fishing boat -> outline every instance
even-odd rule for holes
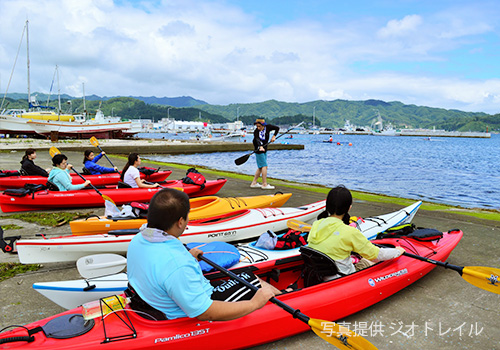
[[[381,262],[355,273],[305,288],[301,277],[303,262],[301,258],[270,262],[268,266],[259,266],[253,272],[279,289],[283,289],[297,281],[298,289],[276,297],[281,304],[281,308],[269,302],[262,308],[244,317],[231,321],[201,321],[195,318],[184,318],[161,321],[150,320],[131,310],[128,306],[104,317],[97,317],[92,321],[84,322],[81,307],[76,308],[30,324],[0,334],[0,342],[13,341],[0,346],[33,349],[127,349],[175,349],[198,348],[208,349],[233,348],[246,348],[282,339],[309,330],[310,326],[291,316],[295,308],[308,317],[331,321],[342,319],[381,301],[419,280],[434,268],[434,264],[405,255],[395,259]],[[391,238],[375,241],[376,243],[389,246],[400,246],[418,256],[429,257],[437,261],[445,261],[462,237],[463,233],[458,230],[444,233],[442,239],[424,242],[406,238]],[[322,329],[315,329],[321,332],[331,331],[334,325],[329,322],[321,325]],[[207,275],[209,279],[221,278],[220,272]],[[285,313],[283,305],[294,306]],[[65,339],[56,339],[61,333],[65,334]]]
[[[123,131],[127,130],[131,128],[131,121],[114,121],[104,115],[100,109],[98,109],[94,118],[89,119],[86,114],[75,116],[76,119],[72,121],[59,121],[29,120],[25,123],[38,134],[45,136],[49,136],[53,133],[57,133],[59,137],[68,137],[80,139],[85,139],[93,136],[103,139],[101,138],[107,139],[124,137]]]
[[[286,229],[288,220],[292,219],[308,221],[316,217],[325,207],[325,199],[302,207],[267,208],[251,209],[244,210],[204,219],[190,221],[181,237],[183,243],[219,241],[230,242],[252,239],[269,230],[278,231]],[[102,253],[113,253],[126,254],[129,242],[139,230],[130,231],[126,230],[122,231],[112,231],[107,234],[78,236],[64,236],[45,239],[23,239],[16,242],[18,256],[21,263],[33,263],[52,262],[75,261],[81,257],[91,254]]]
[[[125,272],[111,275],[93,278],[67,281],[43,282],[33,284],[34,289],[55,303],[65,308],[70,309],[78,306],[86,302],[121,292],[126,289],[128,281]],[[284,262],[291,259],[295,259],[300,255],[299,248],[279,250],[266,249],[256,245],[256,241],[249,243],[243,243],[235,245],[240,253],[240,261],[231,268],[238,270],[245,267],[260,268],[264,266],[281,265],[276,262]],[[378,233],[383,232],[389,228],[406,223],[410,224],[420,205],[420,201],[411,206],[402,210],[387,214],[365,219],[359,225],[359,230],[367,237],[375,237]]]
[[[283,206],[292,194],[279,192],[273,195],[266,195],[243,197],[229,197],[223,198],[215,196],[207,196],[190,199],[190,220],[193,220],[217,216],[241,210],[248,209],[272,207],[279,207]],[[85,219],[75,220],[70,222],[71,231],[73,235],[79,235],[102,234],[113,230],[132,229],[137,229],[147,222],[144,214],[142,218],[135,217],[125,217],[121,216],[117,217],[95,216],[91,216]]]
[[[104,202],[103,196],[109,197],[118,205],[129,203],[132,201],[144,202],[148,202],[161,187],[153,188],[116,188],[116,186],[107,186],[104,188],[99,189],[100,194],[92,188],[70,191],[53,191],[46,189],[21,196],[9,194],[5,191],[0,195],[0,207],[3,213],[12,212],[56,209],[61,208],[71,208],[94,207],[103,206]],[[219,179],[207,181],[203,190],[199,185],[186,184],[179,180],[168,180],[161,184],[162,187],[168,187],[180,188],[191,197],[203,196],[216,194],[222,187],[226,183],[227,179]]]
[[[45,185],[47,182],[47,177],[32,175],[16,175],[14,176],[10,176],[0,177],[0,190],[3,190],[15,188],[21,188],[28,184],[40,184]],[[94,186],[116,185],[120,181],[120,174],[116,173],[105,173],[107,174],[91,175],[85,175],[85,178],[91,181]],[[141,179],[151,182],[160,182],[165,180],[173,171],[167,170],[165,171],[158,171],[148,175],[140,172]],[[70,173],[73,185],[80,184],[85,181],[75,173]]]

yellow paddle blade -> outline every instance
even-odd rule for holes
[[[310,231],[312,227],[311,225],[301,221],[295,219],[291,219],[287,221],[287,227],[294,230],[302,232],[308,232]]]
[[[99,145],[99,143],[95,136],[94,136],[90,138],[90,142],[93,146],[98,147]]]
[[[49,149],[49,153],[51,157],[53,157],[57,154],[60,154],[61,152],[54,146],[53,146]]]
[[[486,290],[493,293],[500,294],[500,269],[496,268],[479,266],[467,266],[463,268],[462,275],[463,279],[479,288]]]
[[[311,328],[319,337],[333,345],[339,349],[374,350],[378,349],[373,344],[366,339],[345,327],[341,326],[334,322],[310,318],[308,323]]]
[[[111,202],[113,205],[117,205],[116,204],[109,196],[105,195],[101,195],[103,199],[103,200]]]

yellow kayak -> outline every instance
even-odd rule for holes
[[[266,195],[243,197],[230,197],[222,198],[215,196],[209,196],[190,199],[190,204],[191,208],[189,216],[190,221],[217,216],[236,211],[247,209],[274,207],[280,207],[284,205],[293,193],[278,193],[273,195]],[[136,229],[146,222],[146,219],[138,218],[124,218],[120,217],[114,218],[100,217],[94,216],[86,219],[75,220],[70,222],[71,231],[73,235],[89,235],[105,233],[112,230],[129,229]]]

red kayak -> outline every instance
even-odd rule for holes
[[[19,328],[0,334],[0,343],[10,341],[0,347],[13,347],[21,349],[69,349],[73,350],[102,349],[110,350],[115,349],[220,349],[245,348],[274,341],[307,331],[311,328],[272,303],[267,303],[264,307],[240,319],[222,322],[199,321],[198,319],[182,318],[174,320],[156,321],[147,320],[127,307],[103,318],[99,317],[90,322],[84,323],[81,307],[27,325],[23,328]],[[350,275],[309,287],[305,287],[299,278],[303,262],[301,258],[276,260],[256,266],[253,272],[264,279],[272,274],[278,281],[266,279],[279,289],[284,289],[291,283],[297,281],[300,289],[277,297],[282,302],[310,317],[330,321],[339,320],[368,307],[388,297],[415,282],[433,269],[435,265],[406,256],[402,256],[396,259],[382,262]],[[404,247],[408,252],[441,261],[445,261],[462,237],[463,233],[459,230],[446,233],[440,240],[430,241],[417,241],[406,237],[379,240],[374,242],[387,245]],[[67,339],[53,339],[52,332],[56,336],[66,333]],[[220,273],[213,273],[214,278],[220,277]],[[324,331],[329,331],[326,324]]]
[[[46,189],[22,196],[17,196],[3,192],[0,196],[0,207],[3,213],[21,211],[44,210],[62,208],[98,207],[104,205],[104,199],[93,189],[88,187],[84,189],[72,191],[51,191]],[[149,202],[152,196],[162,188],[116,188],[116,186],[106,186],[108,187],[98,189],[101,194],[110,198],[118,205],[129,203],[133,201],[142,202]],[[168,180],[161,184],[164,187],[173,187],[182,188],[185,193],[192,197],[207,196],[216,194],[226,182],[226,178],[216,180],[206,181],[205,186],[202,190],[199,185],[186,184],[179,180]]]
[[[47,182],[47,178],[42,176],[31,176],[33,175],[23,176],[10,176],[0,177],[0,190],[16,188],[22,188],[26,184],[41,184],[45,185]],[[107,173],[109,174],[91,175],[84,175],[85,178],[91,181],[94,186],[116,185],[120,180],[120,174],[116,173]],[[160,182],[165,180],[173,171],[167,170],[165,171],[158,171],[147,175],[141,172],[141,179],[151,182]],[[77,174],[71,173],[73,185],[80,184],[84,182]]]

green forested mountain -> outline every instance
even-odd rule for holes
[[[485,113],[464,112],[457,110],[450,110],[412,105],[406,105],[400,102],[386,102],[377,100],[355,101],[340,100],[330,101],[316,101],[304,103],[287,103],[274,100],[249,104],[233,104],[225,106],[215,105],[205,105],[196,107],[214,114],[218,114],[228,119],[235,120],[237,110],[241,120],[246,121],[246,116],[259,117],[271,120],[278,117],[304,115],[308,117],[310,123],[314,114],[317,124],[326,127],[342,127],[347,119],[352,124],[360,126],[370,126],[377,121],[378,112],[384,123],[389,123],[398,128],[431,128],[466,131],[485,131],[488,125],[490,130],[500,130],[500,115],[491,116]]]
[[[111,98],[106,100],[97,98],[99,96],[93,96],[89,99],[86,98],[85,107],[89,114],[94,114],[101,104],[101,109],[105,115],[115,116],[119,116],[125,119],[150,119],[157,121],[168,116],[177,120],[194,121],[209,121],[213,123],[225,123],[229,121],[225,118],[196,108],[188,107],[179,108],[166,105],[152,104],[148,104],[135,98],[127,97],[119,97]],[[66,99],[61,96],[61,110],[65,113],[80,113],[84,111],[83,103],[83,99]],[[17,99],[7,98],[3,108],[23,108],[27,109],[27,100],[24,96],[22,99]],[[49,105],[58,109],[58,103],[57,98],[49,101]],[[45,105],[47,100],[41,100],[39,94],[38,99],[39,103]]]
[[[305,120],[307,125],[312,125],[335,128],[342,127],[348,119],[351,124],[359,126],[372,126],[377,120],[379,113],[384,124],[390,123],[397,128],[433,128],[451,131],[500,131],[500,114],[493,115],[412,105],[406,105],[400,102],[386,102],[377,100],[355,101],[340,100],[330,101],[315,101],[304,103],[290,103],[273,100],[258,103],[221,105],[200,104],[194,107],[189,105],[194,101],[199,101],[190,97],[184,101],[186,105],[182,107],[177,107],[164,104],[168,101],[163,98],[154,98],[150,100],[153,104],[131,97],[102,98],[93,95],[86,98],[86,108],[89,113],[94,113],[102,101],[101,108],[104,114],[118,116],[128,119],[150,119],[157,121],[168,116],[177,120],[191,121],[196,120],[209,121],[213,123],[223,123],[236,120],[237,116],[247,125],[253,124],[255,118],[263,118],[276,124],[294,124]],[[62,95],[62,110],[65,111],[71,108],[73,112],[83,112],[83,99],[69,99],[67,95]],[[26,95],[18,94],[20,99],[7,98],[8,105],[2,108],[27,108]],[[39,93],[38,98],[39,102],[46,101],[46,97]],[[52,96],[51,106],[57,106],[57,98]]]

